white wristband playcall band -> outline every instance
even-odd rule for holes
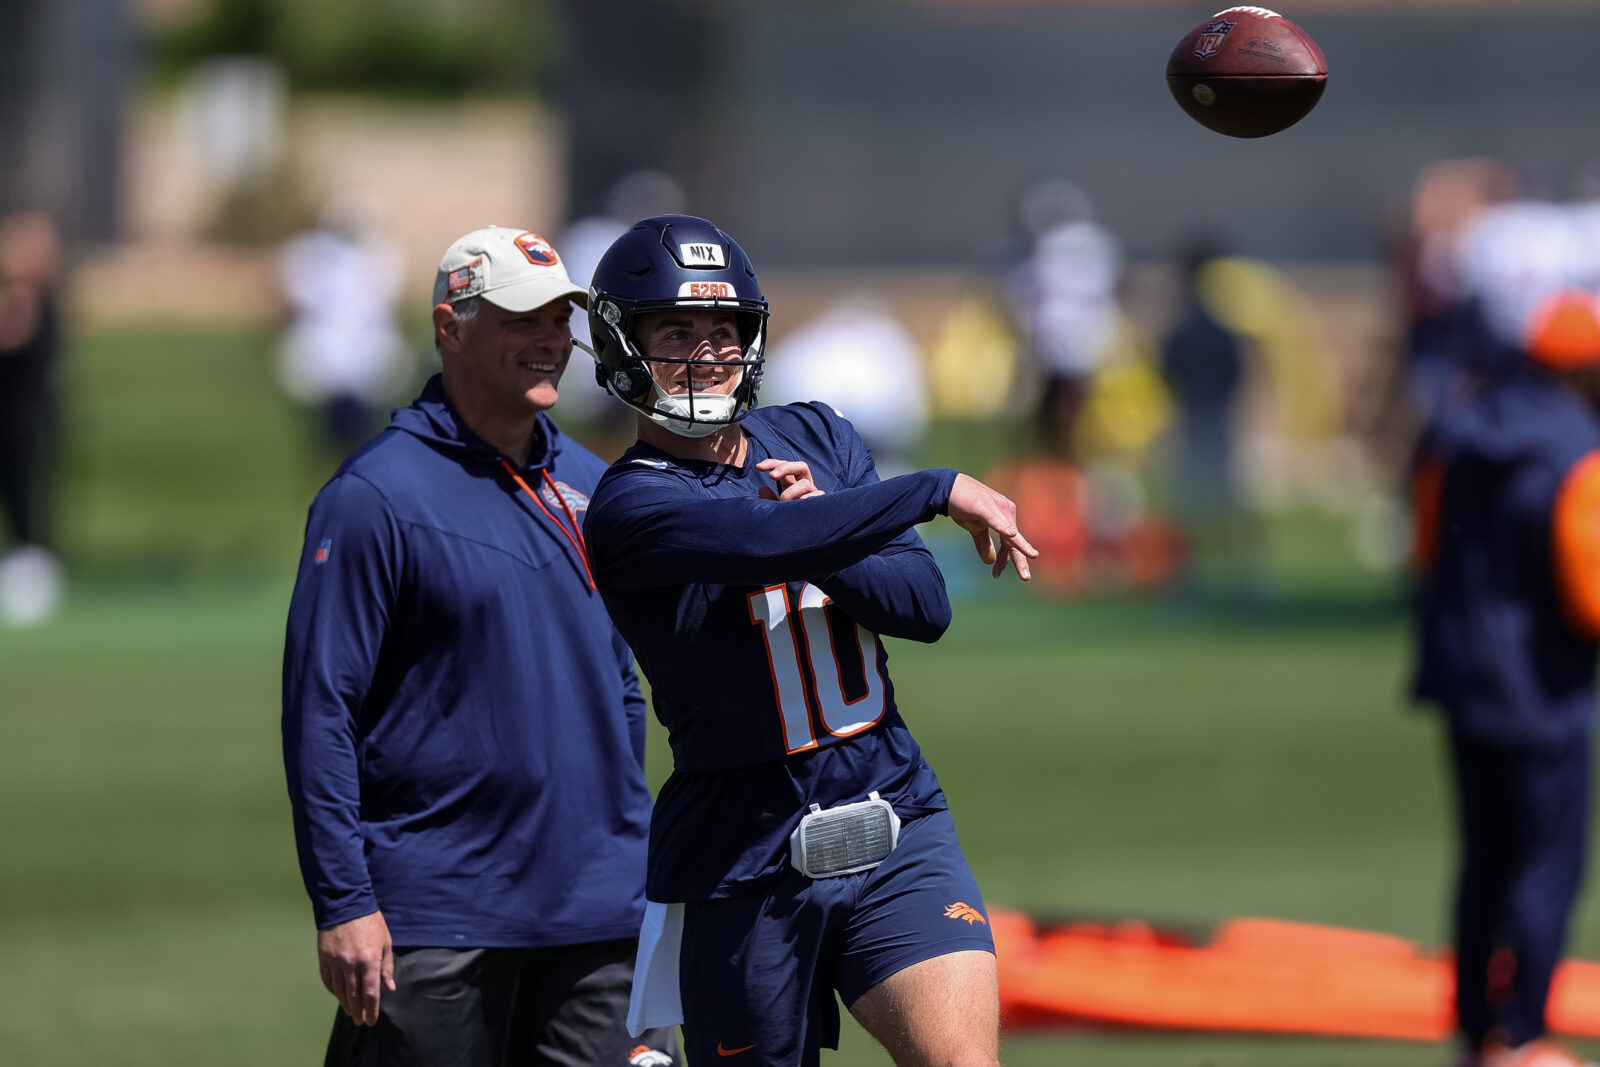
[[[890,854],[897,844],[900,822],[891,805],[874,790],[868,800],[836,806],[825,810],[814,804],[791,836],[791,863],[797,871],[813,879],[846,875],[875,868]]]

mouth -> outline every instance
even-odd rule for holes
[[[536,373],[554,373],[561,365],[557,362],[542,362],[523,360],[519,360],[516,365],[521,369]]]

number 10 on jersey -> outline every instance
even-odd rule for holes
[[[752,624],[762,628],[787,750],[791,754],[817,747],[818,742],[808,702],[806,676],[817,701],[817,720],[828,733],[842,737],[861,732],[880,720],[886,707],[886,686],[877,669],[877,641],[874,634],[840,612],[826,612],[831,599],[814,585],[802,586],[798,615],[804,634],[804,655],[801,638],[794,625],[794,612],[786,585],[772,585],[747,596]],[[854,641],[845,643],[857,651],[867,691],[855,700],[845,698],[844,673],[833,637],[836,618],[852,628]]]

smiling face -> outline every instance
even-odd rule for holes
[[[669,395],[695,393],[730,394],[741,381],[743,349],[736,319],[732,311],[709,308],[673,308],[640,314],[633,330],[636,343],[662,393]],[[680,360],[685,362],[652,362],[656,360]]]
[[[521,419],[549,408],[558,400],[558,385],[572,351],[570,321],[574,305],[564,296],[528,312],[510,311],[484,300],[474,317],[463,319],[449,314],[442,325],[436,313],[446,390],[458,408],[496,421]]]

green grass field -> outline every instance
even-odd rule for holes
[[[71,366],[80,435],[69,450],[63,537],[79,578],[63,614],[46,627],[0,634],[0,1065],[279,1065],[318,1062],[334,1005],[317,980],[309,909],[298,881],[279,760],[277,709],[283,615],[310,482],[292,415],[273,394],[258,343],[237,337],[146,336],[84,343]],[[1337,525],[1306,517],[1274,524],[1270,553],[1283,596],[1251,617],[1177,611],[1159,603],[1048,604],[1022,588],[1000,587],[958,604],[956,623],[938,646],[892,645],[899,702],[941,776],[989,903],[1051,914],[1199,923],[1250,914],[1361,926],[1436,944],[1443,938],[1450,827],[1437,724],[1402,703],[1405,629],[1378,581],[1344,563]],[[1016,1067],[1077,1063],[1120,1067],[1408,1067],[1444,1063],[1442,1046],[1303,1038],[1074,1032],[1012,1035],[1004,1059]],[[1574,922],[1573,952],[1600,959],[1600,913],[1590,892]],[[848,1026],[840,1067],[889,1062]],[[666,772],[660,735],[652,739],[653,777]]]

